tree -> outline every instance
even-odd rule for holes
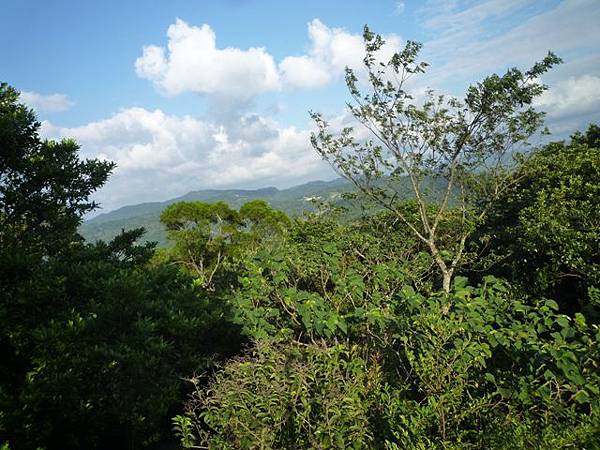
[[[600,209],[600,128],[592,124],[586,133],[575,133],[569,142],[553,142],[542,148],[516,168],[512,176],[514,184],[502,194],[490,212],[486,221],[478,230],[479,240],[487,245],[484,264],[495,263],[492,267],[496,274],[505,276],[519,283],[528,294],[556,299],[559,303],[563,312],[572,315],[581,310],[589,318],[597,321],[600,315]]]
[[[241,344],[237,328],[231,325],[226,305],[198,293],[191,278],[172,266],[148,263],[154,251],[153,244],[136,245],[144,230],[125,231],[109,243],[86,244],[76,230],[84,214],[97,207],[88,197],[105,182],[115,164],[96,160],[80,160],[77,143],[71,140],[57,142],[40,139],[34,113],[18,102],[18,92],[2,83],[0,89],[0,314],[0,443],[9,440],[12,448],[21,449],[49,448],[139,448],[162,437],[161,422],[180,397],[181,377],[209,367],[215,357],[237,351]]]
[[[245,449],[285,449],[382,448],[382,440],[375,425],[379,399],[373,394],[382,382],[370,369],[368,362],[362,359],[358,348],[341,345],[325,348],[314,345],[268,345],[260,342],[249,357],[230,361],[212,380],[210,389],[204,390],[199,385],[187,404],[189,445],[185,448]]]
[[[197,280],[197,284],[205,288],[214,289],[213,280],[217,272],[223,265],[227,248],[237,230],[240,221],[238,213],[223,202],[218,202],[213,204],[197,201],[195,202],[180,202],[170,205],[161,213],[160,220],[166,226],[168,238],[175,243],[175,247],[170,253],[174,260],[184,266]]]
[[[0,379],[0,409],[5,414],[1,421],[12,444],[18,449],[37,448],[139,448],[144,443],[162,438],[167,430],[162,426],[168,414],[181,398],[181,378],[210,367],[214,358],[237,351],[241,345],[239,335],[229,321],[226,306],[198,293],[189,277],[173,266],[163,265],[149,267],[147,262],[152,253],[152,247],[138,247],[133,244],[140,236],[140,229],[122,234],[109,243],[76,244],[41,266],[36,276],[35,287],[21,288],[16,303],[5,308],[13,325],[3,322],[3,331],[10,335],[11,343],[22,362],[23,373],[14,366],[6,368],[11,379]]]
[[[502,76],[492,75],[469,87],[463,100],[427,92],[425,100],[420,105],[407,90],[407,81],[425,71],[428,64],[416,61],[421,45],[409,40],[403,50],[395,54],[386,62],[380,62],[377,56],[384,43],[383,39],[365,27],[363,36],[366,49],[364,63],[368,76],[368,88],[366,93],[361,92],[361,82],[353,70],[346,68],[346,83],[353,101],[348,107],[355,119],[372,134],[372,139],[357,139],[353,127],[346,127],[337,135],[331,134],[328,124],[319,113],[310,112],[319,130],[310,137],[313,147],[339,174],[353,182],[364,195],[395,214],[428,248],[441,274],[443,289],[449,293],[452,278],[463,259],[466,241],[474,230],[474,224],[482,219],[493,202],[507,187],[511,180],[506,165],[507,155],[514,150],[527,145],[527,140],[542,126],[544,114],[533,109],[532,101],[547,88],[538,78],[561,60],[551,52],[526,72],[512,67]],[[457,240],[448,246],[440,245],[439,227],[450,208],[457,208],[461,217]],[[419,218],[415,222],[398,208],[398,199],[405,198],[405,190],[411,191],[419,208]],[[428,209],[428,188],[440,180],[444,180],[443,192],[437,198],[435,210]]]
[[[97,204],[89,199],[90,194],[104,184],[115,165],[111,162],[96,160],[81,160],[78,154],[79,146],[72,140],[65,139],[59,142],[39,139],[40,123],[36,121],[33,111],[18,102],[19,93],[5,83],[0,83],[0,140],[2,147],[0,154],[0,245],[7,254],[14,254],[16,247],[28,249],[44,256],[56,253],[73,239],[78,239],[76,232],[84,214],[96,208]]]
[[[0,383],[17,379],[25,374],[28,369],[27,357],[18,353],[15,333],[18,327],[27,327],[12,314],[16,310],[21,310],[30,319],[37,317],[35,310],[30,310],[28,304],[22,300],[21,293],[41,288],[38,277],[44,263],[52,256],[58,254],[75,241],[81,240],[76,231],[83,215],[96,207],[95,202],[88,200],[91,193],[105,182],[115,164],[96,160],[83,160],[79,159],[77,143],[69,140],[58,142],[42,140],[39,136],[40,123],[36,121],[34,112],[19,102],[19,92],[5,83],[0,83],[0,271],[0,357],[3,363],[0,373]]]
[[[174,248],[163,252],[161,256],[181,264],[196,280],[196,284],[210,290],[215,290],[215,285],[220,273],[238,250],[244,247],[243,252],[254,250],[268,239],[282,234],[291,221],[283,212],[275,210],[263,200],[254,200],[244,204],[239,212],[232,209],[224,202],[208,203],[198,201],[192,202],[180,202],[170,205],[162,212],[160,219],[167,230],[167,236],[174,244]]]
[[[268,203],[263,200],[253,200],[246,203],[241,207],[239,212],[240,218],[244,224],[245,228],[252,236],[253,240],[261,241],[268,236],[274,236],[282,234],[285,230],[291,226],[291,221],[284,212],[272,208]]]

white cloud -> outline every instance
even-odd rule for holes
[[[158,89],[168,95],[175,95],[185,92],[220,96],[230,99],[235,98],[245,102],[258,94],[279,89],[280,83],[278,71],[272,56],[263,48],[250,48],[246,50],[231,47],[220,49],[216,47],[216,35],[209,25],[193,26],[178,18],[175,23],[169,26],[167,33],[168,41],[167,49],[153,45],[144,47],[143,54],[135,61],[135,68],[138,76],[152,81]]]
[[[394,12],[394,14],[399,15],[401,15],[404,11],[406,6],[404,1],[397,1],[395,5]]]
[[[600,120],[600,77],[588,75],[577,77],[571,77],[555,84],[535,101],[535,107],[548,112],[548,121],[551,126],[551,130],[557,133],[566,132],[570,133],[578,129],[585,129],[588,123]]]
[[[60,94],[43,95],[35,92],[25,91],[20,92],[20,100],[32,108],[39,112],[59,112],[68,110],[73,104],[66,95]]]
[[[192,190],[207,188],[286,186],[318,178],[333,178],[333,171],[321,161],[309,144],[309,130],[300,130],[294,127],[282,127],[273,120],[253,114],[244,116],[229,123],[221,124],[201,120],[188,116],[176,116],[168,115],[159,110],[150,111],[142,108],[130,108],[123,110],[104,120],[73,128],[59,128],[45,121],[42,126],[42,134],[49,138],[73,137],[80,143],[84,157],[98,157],[116,162],[118,166],[106,185],[95,197],[105,209],[113,209],[127,204],[163,200],[187,193]]]
[[[319,19],[315,19],[308,24],[308,32],[310,43],[310,47],[306,55],[296,56],[289,56],[283,59],[279,65],[283,78],[289,86],[301,88],[315,88],[326,84],[341,77],[346,66],[356,70],[362,68],[365,51],[362,36],[358,34],[352,34],[340,28],[331,28],[322,23]],[[398,35],[385,36],[386,44],[379,55],[383,59],[388,58],[400,48],[401,39]]]
[[[219,103],[227,109],[249,101],[261,93],[277,91],[284,85],[294,88],[317,88],[342,77],[346,66],[359,70],[363,67],[364,45],[361,34],[352,34],[341,28],[330,28],[318,19],[312,20],[308,25],[309,48],[306,54],[297,56],[286,56],[277,66],[273,57],[263,48],[252,48],[245,50],[234,48],[217,49],[215,33],[209,25],[193,26],[178,18],[175,23],[169,26],[167,33],[168,43],[166,48],[153,45],[145,46],[142,55],[135,62],[136,73],[140,77],[152,81],[158,90],[167,95],[175,95],[188,92],[218,97]],[[386,44],[380,53],[382,59],[389,58],[393,52],[399,50],[401,41],[397,35],[385,36]]]
[[[332,79],[332,75],[327,64],[314,58],[305,55],[303,56],[296,56],[286,57],[280,64],[280,68],[284,75],[285,80],[290,86],[305,88],[314,88],[322,86],[328,83]]]

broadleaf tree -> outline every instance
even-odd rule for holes
[[[197,201],[195,202],[179,202],[168,206],[162,213],[160,218],[167,231],[168,238],[175,243],[175,247],[171,253],[175,260],[183,265],[198,280],[197,284],[206,288],[213,289],[213,278],[223,263],[228,244],[237,232],[237,228],[240,221],[238,213],[223,202],[219,202],[212,204]]]
[[[503,76],[494,74],[470,86],[462,99],[436,94],[430,90],[423,101],[418,101],[408,90],[408,81],[425,72],[428,64],[418,60],[421,44],[409,40],[403,49],[382,62],[378,54],[386,41],[365,27],[363,35],[366,53],[364,64],[368,80],[364,83],[353,69],[346,68],[346,83],[353,101],[348,104],[350,114],[369,132],[370,138],[364,139],[356,134],[354,127],[345,127],[340,132],[332,131],[329,123],[319,113],[311,112],[318,129],[311,137],[312,146],[342,176],[350,180],[371,201],[393,212],[427,247],[439,269],[444,290],[449,293],[452,279],[465,256],[465,245],[477,222],[484,218],[489,207],[514,179],[509,176],[508,155],[527,146],[529,138],[542,129],[544,113],[534,110],[533,101],[548,88],[538,78],[562,60],[550,52],[526,71],[511,67]],[[442,245],[439,228],[450,209],[459,211],[461,218],[456,240],[450,245]],[[406,198],[407,192],[414,196],[419,212],[417,220],[412,220],[398,207],[400,199]],[[441,186],[441,191],[432,196],[429,191],[432,185]],[[427,207],[432,200],[436,208]]]

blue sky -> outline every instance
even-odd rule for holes
[[[364,23],[387,38],[387,53],[400,49],[406,39],[424,42],[422,58],[432,64],[429,73],[412,85],[417,97],[427,87],[459,96],[469,84],[492,72],[501,72],[512,66],[527,67],[553,49],[566,62],[543,79],[551,87],[537,103],[540,108],[548,111],[548,123],[558,138],[600,119],[600,4],[599,0],[540,0],[312,1],[292,2],[245,0],[203,1],[131,1],[3,0],[0,18],[0,39],[5,43],[0,70],[0,79],[23,91],[22,99],[37,110],[46,138],[74,137],[81,145],[84,156],[111,159],[119,164],[113,176],[96,197],[106,210],[143,201],[163,200],[195,189],[239,187],[287,186],[314,179],[334,178],[334,172],[317,158],[308,141],[311,128],[307,110],[321,111],[339,123],[347,121],[344,105],[348,98],[343,82],[344,65],[360,67],[361,54],[360,35]]]

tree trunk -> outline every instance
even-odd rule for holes
[[[453,272],[452,270],[445,270],[447,271],[443,271],[443,288],[444,292],[449,293],[450,291],[451,283]]]
[[[433,239],[426,241],[430,249],[432,255],[442,274],[443,278],[443,288],[444,292],[449,293],[453,274],[454,272],[454,266],[449,266],[446,264],[437,248]]]

